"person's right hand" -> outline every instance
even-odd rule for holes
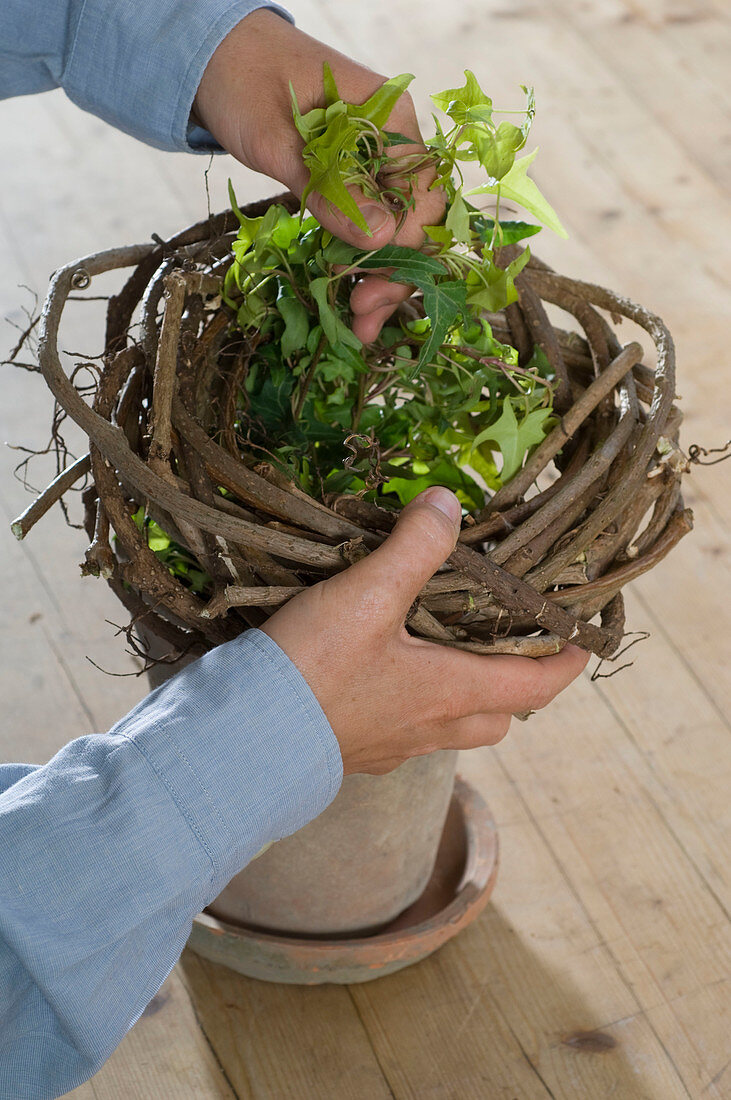
[[[457,539],[462,508],[450,490],[433,486],[408,504],[391,535],[376,551],[344,572],[294,597],[262,627],[298,667],[316,696],[340,744],[345,772],[387,773],[411,757],[446,748],[467,748],[495,744],[505,736],[513,713],[544,707],[584,669],[590,654],[568,644],[560,654],[534,659],[516,656],[481,656],[438,645],[409,635],[404,626],[406,614],[423,586],[450,554]]]
[[[347,102],[364,103],[384,82],[386,78],[300,31],[270,10],[258,9],[244,18],[217,47],[207,66],[194,103],[197,117],[222,146],[246,166],[276,179],[300,197],[310,178],[302,157],[303,142],[293,122],[289,85],[291,79],[302,114],[323,103],[323,61],[330,64],[340,93]],[[430,188],[436,175],[432,167],[425,167],[415,175],[414,205],[402,220],[384,204],[365,198],[358,188],[349,189],[371,229],[370,237],[315,191],[308,198],[308,208],[325,228],[346,242],[362,249],[378,249],[392,242],[418,250],[425,240],[423,225],[440,223],[445,211],[443,190]],[[352,330],[365,343],[373,341],[392,312],[414,289],[374,273],[362,276],[351,293]],[[417,144],[390,147],[389,154],[425,152],[411,96],[406,92],[400,97],[389,118],[388,128],[403,134]]]

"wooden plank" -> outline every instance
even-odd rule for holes
[[[726,776],[727,741],[720,712],[728,712],[726,538],[730,517],[728,466],[694,474],[690,494],[698,528],[663,565],[632,587],[630,625],[649,625],[654,638],[637,649],[636,668],[591,687],[584,683],[547,713],[516,729],[499,751],[472,753],[463,766],[486,793],[500,823],[504,859],[494,903],[476,926],[419,968],[352,990],[284,990],[247,981],[192,959],[185,972],[209,1036],[241,1096],[467,1097],[601,1096],[669,1098],[727,1096],[731,1085],[725,1062],[729,1029],[725,918],[718,902],[728,897]],[[472,67],[501,102],[514,106],[519,79],[538,85],[538,179],[572,232],[569,243],[540,237],[536,251],[560,268],[623,289],[664,314],[678,341],[687,440],[714,445],[726,439],[727,350],[729,205],[721,182],[728,163],[722,125],[729,107],[727,6],[720,0],[592,0],[582,8],[468,0],[455,12],[446,5],[405,0],[399,5],[294,0],[292,8],[303,28],[386,72],[417,71],[416,99],[428,124],[427,91],[457,83],[463,67]],[[43,286],[50,268],[83,251],[172,229],[204,212],[203,159],[166,157],[115,134],[56,96],[0,106],[0,118],[16,120],[10,195],[4,178],[5,238],[13,237],[15,271]],[[64,650],[83,659],[85,632],[100,630],[91,609],[81,628],[72,614],[84,590],[61,576],[78,555],[76,536],[54,531],[55,554],[28,543],[40,569],[49,571],[66,621],[48,625],[50,639],[65,629]],[[187,1095],[184,1087],[160,1087],[140,1065],[153,1048],[130,1047],[136,1028],[119,1051],[120,1067],[103,1095]],[[34,696],[34,708],[103,707],[102,691],[85,680],[77,696],[68,678]],[[214,208],[223,202],[229,170],[241,195],[252,198],[274,187],[222,159],[213,168]],[[600,1054],[570,1037],[595,1029],[618,1044]],[[34,402],[30,379],[12,408],[19,422]],[[53,168],[54,194],[34,168],[41,154]],[[16,617],[32,658],[38,622],[25,624]],[[79,183],[76,149],[89,158],[89,171]],[[103,680],[121,696],[134,681]],[[120,651],[100,648],[114,668]],[[5,293],[0,272],[0,303],[17,301]]]
[[[718,185],[727,186],[731,179],[731,151],[722,139],[730,124],[728,105],[723,102],[723,89],[714,84],[703,66],[690,71],[684,63],[688,55],[699,54],[698,31],[700,25],[716,34],[726,33],[719,14],[708,11],[705,18],[684,23],[682,51],[678,52],[676,42],[664,32],[666,27],[678,25],[669,19],[650,20],[641,16],[636,5],[619,0],[589,0],[580,6],[561,0],[555,6],[569,25],[579,32],[582,41],[608,64],[622,84],[628,88],[633,100],[652,112],[654,127],[670,133],[683,151],[686,164],[678,184],[687,188],[691,182],[686,168],[700,169]]]
[[[666,247],[664,237],[668,226],[657,224],[656,218],[652,220],[652,228],[650,234],[645,233],[647,218],[646,208],[649,197],[642,196],[642,202],[637,206],[637,193],[631,193],[635,209],[628,219],[631,224],[627,225],[627,217],[622,215],[624,235],[618,235],[614,217],[605,219],[608,228],[603,233],[601,229],[601,220],[597,217],[596,196],[601,195],[603,199],[607,196],[607,207],[614,207],[613,198],[616,193],[616,209],[623,210],[627,207],[628,194],[625,189],[628,182],[623,175],[617,179],[612,167],[603,163],[596,155],[596,149],[592,147],[587,149],[585,134],[577,127],[578,133],[573,134],[575,148],[566,155],[565,143],[559,142],[556,149],[555,159],[563,162],[563,169],[558,175],[558,180],[551,170],[557,166],[551,161],[548,175],[549,183],[546,189],[550,195],[560,195],[562,190],[567,190],[571,185],[572,201],[575,191],[585,197],[589,206],[585,224],[591,227],[593,233],[584,235],[580,242],[584,250],[584,254],[581,258],[583,263],[593,268],[592,273],[603,271],[603,279],[607,279],[607,264],[615,263],[618,275],[614,285],[625,286],[630,267],[634,268],[633,275],[636,283],[639,274],[641,281],[637,295],[641,296],[641,291],[649,286],[659,285],[666,292],[668,288],[667,271],[661,268],[666,264],[665,257]],[[599,115],[602,136],[606,135],[610,127],[611,119],[605,118],[616,105],[618,99],[622,101],[623,97],[619,91],[609,84],[609,75],[605,85],[604,80],[605,74],[602,69],[599,74],[602,80],[602,92],[605,97],[611,87],[611,96],[609,100],[608,107],[600,112],[594,111],[586,112],[586,87],[591,85],[590,63],[582,57],[579,57],[578,73],[575,63],[580,52],[577,46],[571,41],[572,48],[567,57],[566,38],[563,28],[553,27],[553,32],[547,32],[544,26],[537,27],[538,20],[531,20],[531,30],[526,34],[525,21],[521,25],[516,22],[519,29],[521,50],[521,54],[525,55],[527,42],[534,43],[534,52],[531,56],[531,62],[539,52],[544,57],[550,52],[547,48],[547,43],[552,51],[551,57],[556,61],[550,67],[551,85],[553,89],[561,89],[561,97],[563,104],[572,96],[574,114],[585,113],[587,117],[586,127],[593,126],[597,120],[595,116]],[[663,1051],[663,1036],[657,1033],[658,1021],[653,1022],[648,1012],[638,1005],[633,1013],[624,1018],[620,1026],[625,1030],[637,1020],[643,1020],[643,1026],[649,1030],[650,1037],[656,1048],[656,1064],[663,1066],[672,1077],[672,1085],[665,1082],[660,1086],[656,1081],[651,1087],[654,1095],[689,1095],[688,1089],[693,1088],[695,1094],[696,1085],[702,1081],[704,1088],[707,1084],[709,1093],[719,1084],[717,1082],[712,1087],[709,1083],[715,1075],[710,1072],[713,1067],[706,1066],[702,1068],[698,1057],[698,1053],[689,1041],[682,1042],[682,1036],[678,1036],[678,1021],[671,1015],[663,1024],[666,1035],[670,1035],[678,1046],[683,1056],[683,1066],[682,1071],[675,1070],[673,1066],[673,1054]],[[408,1044],[414,1030],[414,1020],[407,1022],[394,1036],[394,1028],[398,1022],[390,1011],[388,998],[384,996],[381,1004],[381,987],[380,986],[368,987],[364,986],[359,990],[354,990],[354,996],[369,1001],[373,1006],[373,1020],[368,1016],[369,1024],[378,1029],[375,1034],[377,1044],[382,1033],[392,1035],[391,1050],[401,1069],[395,1071],[406,1075],[409,1070],[416,1076],[422,1071],[425,1063],[431,1071],[433,1063],[437,1062],[437,1070],[441,1068],[440,1058],[445,1056],[444,1052],[440,1050],[439,1055],[434,1055],[430,1058],[427,1050],[419,1047],[416,1055],[409,1059],[405,1069],[402,1056],[403,1048],[397,1044]],[[569,789],[573,791],[577,783],[581,783],[583,788],[594,779],[594,768],[590,769],[585,760],[586,748],[581,752],[581,745],[574,745],[572,753],[566,746],[552,742],[551,749],[556,768],[566,768],[565,762],[568,757],[575,761],[575,767],[571,769],[572,775],[572,783]],[[720,294],[715,283],[705,277],[705,273],[701,273],[699,280],[700,285],[694,290],[694,306],[698,303],[703,296],[704,323],[708,314],[713,312],[716,307],[726,303],[726,296]],[[507,1011],[506,1006],[510,1004],[515,1014],[526,1013],[526,1004],[533,1006],[535,999],[535,990],[528,981],[521,991],[522,995],[514,993],[514,984],[503,982],[500,991],[506,995],[506,999],[502,1003],[503,1011]],[[431,20],[427,25],[423,20],[422,27],[426,38],[432,37],[434,46],[438,36],[440,49],[442,56],[453,53],[453,46],[449,39],[448,29],[441,25],[435,26]],[[651,262],[652,270],[648,271],[644,265],[638,269],[636,259],[636,251],[622,253],[622,242],[628,234],[633,240],[635,232],[638,240],[642,241],[643,256],[654,249],[655,257]],[[454,1073],[458,1073],[456,1079],[459,1083],[458,1089],[462,1090],[462,1094],[471,1095],[470,1091],[464,1092],[465,1083],[473,1069],[473,1059],[468,1058],[464,1061],[464,1052],[460,1050],[463,1060],[455,1057],[455,1063],[459,1062],[459,1066],[451,1065],[453,1073],[449,1080],[454,1080]],[[540,890],[541,878],[536,876],[533,866],[529,862],[527,866],[533,873],[527,875],[530,884],[536,886],[535,896],[539,901],[533,903],[540,905],[543,899],[550,898],[552,902],[558,891],[551,893]],[[691,911],[695,903],[689,899],[695,897],[695,886],[687,886],[686,891],[686,906],[682,928],[684,932],[692,930]],[[644,799],[642,792],[634,790],[633,796],[642,808],[643,819],[648,820],[652,812],[652,804],[651,799]],[[618,842],[617,837],[613,839],[607,826],[603,838],[603,847],[609,859]],[[573,876],[573,867],[563,862],[561,866],[565,877],[563,888],[571,890],[574,885]],[[619,732],[612,722],[608,722],[603,732],[606,743],[610,745]],[[563,131],[566,120],[561,111],[557,110],[555,114],[555,120],[553,124],[554,138],[558,137],[559,128]],[[713,927],[713,921],[716,917],[713,900],[708,896],[705,903],[708,907],[707,930]],[[668,146],[667,138],[659,141],[660,154],[658,150],[658,140],[653,133],[654,143],[656,147],[653,152],[653,160],[666,151]],[[583,706],[582,723],[593,720],[596,704]],[[719,749],[719,730],[714,727],[713,733],[709,734],[710,746],[710,753]],[[577,1090],[568,1094],[604,1095],[610,1092],[591,1091],[591,1085],[587,1086],[587,1082],[583,1082],[583,1091]],[[439,1088],[444,1088],[445,1079],[430,1076],[426,1079],[439,1095]],[[638,123],[637,128],[637,141],[632,140],[631,153],[634,157],[641,151],[638,145],[640,133],[644,134],[644,130]],[[603,952],[605,949],[602,942],[605,938],[604,931],[601,925],[597,925],[598,944],[594,952]],[[565,1080],[559,1072],[559,1081],[546,1077],[552,1089],[560,1089],[565,1086]],[[606,964],[609,972],[621,973],[618,961],[611,956]],[[590,818],[598,812],[596,803],[592,802],[587,807],[581,819],[582,824],[585,816]],[[671,954],[679,954],[681,950],[682,939],[676,934],[672,941],[672,949]],[[673,674],[678,675],[678,660],[673,660],[672,653],[664,652],[664,659],[670,662],[673,668]],[[646,825],[653,844],[660,843],[655,837],[656,832],[663,833],[662,827],[658,830],[656,824],[652,827]],[[718,994],[712,994],[713,986],[703,987],[702,992],[706,994],[707,989],[711,991],[706,995],[717,998],[713,1002],[715,1012],[719,1011]],[[612,237],[616,242],[615,248],[607,255],[604,238]],[[585,932],[587,920],[591,928],[592,916],[590,912],[586,912],[583,918],[583,925],[579,917],[579,925]],[[546,770],[541,770],[540,783],[550,789],[553,785],[546,775]],[[637,1090],[640,1086],[638,1081],[632,1086],[623,1085],[627,1090],[624,1095],[637,1095]],[[513,62],[509,42],[503,42],[502,56],[508,58]],[[694,702],[698,706],[698,694],[691,691],[688,700],[688,707],[692,710]],[[567,937],[566,925],[560,931],[556,933],[556,937],[565,945]],[[717,374],[709,378],[708,374],[704,372],[703,380],[709,386],[719,379]],[[691,331],[688,325],[686,331],[689,339],[692,338],[697,346],[697,327]],[[521,929],[525,927],[526,917],[526,909],[521,907],[519,924]],[[353,33],[361,39],[367,29],[363,26],[355,26]],[[469,954],[470,961],[479,960],[483,957],[478,951],[473,949]],[[467,933],[455,947],[455,951],[467,944],[468,937],[473,933]],[[664,1010],[663,1005],[659,1004],[649,1010],[656,1017]],[[546,918],[545,908],[542,907],[540,913],[541,928],[545,930]],[[557,740],[566,723],[556,719]],[[650,951],[650,945],[643,943],[638,953],[644,960],[644,953]],[[595,995],[598,988],[602,988],[595,977],[589,983]],[[529,1023],[529,1033],[534,1034],[536,1029],[533,1011]],[[432,60],[435,52],[426,42],[424,52]],[[713,780],[714,776],[708,777],[704,770],[703,779],[699,780],[699,787],[705,789],[704,780]],[[694,941],[694,948],[702,953],[703,945],[697,936]],[[473,5],[466,14],[466,18],[474,18],[478,16]],[[709,360],[714,357],[712,333],[711,344],[711,349],[704,351]],[[592,848],[591,852],[585,855],[586,860],[591,863],[595,858],[596,854]],[[663,581],[658,572],[658,584],[665,585],[666,593],[668,586],[667,575]],[[692,818],[692,807],[683,808],[684,814],[687,818]],[[662,845],[669,844],[672,850],[673,843],[669,836],[664,836]],[[599,1013],[592,1022],[596,1026],[601,1026],[602,1017]],[[436,998],[431,998],[430,1003],[432,1012],[437,1012],[436,1003]],[[508,766],[508,770],[511,776],[515,777],[515,769],[512,761]],[[592,234],[597,232],[597,221],[600,222],[599,234],[600,240],[596,241]],[[641,873],[645,872],[644,861],[641,861],[636,873]],[[686,670],[685,680],[680,680],[684,688],[688,687],[688,674]],[[705,718],[709,710],[708,701],[701,712]],[[669,859],[666,874],[674,867],[674,861]],[[510,26],[506,23],[501,25],[501,29],[506,28],[508,33],[503,37],[509,37]],[[503,819],[499,817],[502,827],[502,834],[505,839],[506,827],[503,823]],[[553,838],[548,836],[546,842],[549,847],[553,847]],[[633,989],[633,985],[631,981],[626,981],[627,990]],[[626,119],[620,117],[617,121],[618,125],[622,126]],[[418,972],[423,973],[430,964],[425,964]],[[644,170],[644,165],[641,161],[636,171]],[[524,969],[530,975],[534,969],[528,966]],[[569,121],[571,125],[575,125],[576,120],[573,116]],[[543,139],[544,149],[551,139]],[[384,1013],[388,1014],[386,1023],[382,1022]],[[575,178],[577,165],[579,169],[579,179]],[[706,970],[712,970],[712,966],[707,961]],[[601,756],[602,772],[606,763]],[[615,884],[619,890],[623,882],[617,883],[615,878]],[[624,808],[617,810],[617,814],[624,814]],[[687,250],[687,242],[683,242],[683,251]],[[626,96],[622,107],[627,110]],[[554,988],[551,983],[547,983],[549,991]],[[671,160],[671,167],[675,167],[676,160]],[[511,976],[515,982],[515,972],[511,971]],[[542,962],[545,956],[543,950],[540,957]],[[602,1023],[607,1023],[609,1019],[605,1016]],[[683,286],[683,294],[687,293],[687,287]],[[705,764],[709,759],[709,755],[705,754]],[[541,1072],[545,1073],[544,1067],[541,1062]],[[494,979],[494,973],[489,971],[490,977]],[[385,1056],[382,1052],[380,1057],[384,1062]],[[601,792],[601,786],[597,783],[598,792]],[[482,22],[486,25],[488,21],[486,17]],[[627,878],[632,882],[632,876],[628,874]],[[558,798],[558,795],[551,794],[550,797]],[[711,838],[705,838],[705,843],[709,842]],[[700,194],[704,194],[703,189],[699,188]],[[527,867],[524,860],[521,867]],[[668,706],[672,705],[672,695]],[[367,17],[362,16],[364,24]],[[596,255],[601,257],[597,263]],[[494,777],[490,783],[494,786]],[[395,982],[398,976],[390,980]],[[643,830],[637,829],[638,835]],[[687,867],[688,874],[693,874]],[[616,685],[619,691],[619,680]],[[491,1083],[494,1089],[494,1078]],[[596,104],[592,100],[592,108]],[[391,65],[390,72],[395,67]],[[562,792],[565,798],[567,792]],[[418,1064],[419,1070],[414,1069]],[[591,179],[594,175],[598,179]],[[557,198],[557,205],[561,205]],[[439,1028],[435,1025],[435,1032]],[[567,1067],[563,1067],[564,1074]],[[600,748],[599,744],[593,747]],[[684,866],[681,860],[680,867]],[[647,1086],[642,1082],[643,1088]],[[389,38],[392,43],[394,38]],[[720,790],[718,785],[715,790]],[[713,839],[718,839],[716,834]],[[415,982],[417,977],[412,977]],[[450,1057],[448,1052],[445,1057]],[[595,64],[593,58],[591,64]],[[504,946],[500,943],[500,949]],[[558,1090],[557,1095],[562,1094]],[[543,942],[541,946],[545,949]],[[464,63],[469,63],[469,59]],[[494,959],[489,960],[494,963]],[[458,1090],[454,1094],[459,1094]]]
[[[164,1096],[184,1100],[235,1100],[235,1094],[198,1025],[194,1011],[177,968],[171,974],[139,1020],[101,1070],[85,1085],[67,1094],[73,1100],[117,1100],[123,1096],[137,1100],[158,1100]]]
[[[385,1100],[392,1095],[346,987],[327,985],[307,988],[272,984],[249,979],[202,959],[186,949],[180,966],[202,1027],[240,1100],[270,1100],[274,1097],[295,1097],[299,1100],[321,1100],[325,1097],[336,1097],[340,1100]]]
[[[724,750],[729,730],[722,710],[701,690],[691,670],[661,633],[656,632],[653,613],[633,592],[628,599],[629,611],[639,625],[653,630],[652,638],[626,655],[629,662],[634,656],[634,667],[595,684],[595,690],[622,726],[622,735],[644,759],[643,780],[647,800],[652,803],[707,885],[727,909],[731,906],[731,888],[728,865],[728,841],[731,819],[728,797],[730,774],[728,755]],[[673,691],[654,690],[652,685],[672,685]]]
[[[721,980],[729,976],[728,918],[678,838],[683,826],[674,819],[672,829],[648,792],[648,769],[636,747],[601,706],[591,686],[583,681],[557,705],[500,747],[497,755],[515,784],[515,790],[555,857],[569,890],[575,895],[622,979],[648,1020],[650,1011],[667,1006],[667,1010],[655,1024],[658,1040],[692,1096],[699,1081],[713,1096],[713,1081],[723,1049],[706,1045],[704,1017],[687,1018],[681,1027],[673,1014],[676,999],[703,996],[727,1029],[731,1025],[728,989]],[[725,744],[725,734],[718,729],[716,747]],[[692,757],[693,737],[685,739]]]
[[[535,807],[523,796],[512,766],[497,763],[504,750],[462,754],[462,770],[485,791],[500,824],[501,868],[495,898],[482,918],[436,956],[407,972],[351,989],[396,1096],[480,1097],[509,1095],[573,1097],[579,1096],[686,1097],[687,1090],[633,989],[622,974],[601,926],[593,922],[573,887],[572,874],[555,856],[543,823],[543,806]],[[549,782],[546,796],[549,817],[558,813]],[[555,753],[559,767],[566,757]]]
[[[2,632],[2,661],[0,665],[6,711],[0,742],[0,752],[5,759],[44,761],[75,736],[107,729],[148,691],[145,679],[108,677],[88,663],[87,655],[105,668],[124,673],[139,669],[139,662],[126,656],[122,643],[106,620],[125,622],[124,613],[106,585],[92,578],[81,579],[78,568],[86,542],[82,533],[67,529],[57,508],[20,544],[10,534],[10,522],[28,499],[10,473],[14,463],[7,449],[0,454],[0,543],[4,565],[14,584],[5,586],[2,601],[4,614],[14,626]],[[5,415],[12,403],[6,403],[0,421],[6,439],[10,435]],[[13,389],[12,378],[4,388],[7,397]],[[25,439],[31,441],[34,433],[29,432]]]

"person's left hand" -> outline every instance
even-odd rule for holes
[[[300,197],[310,177],[301,157],[303,142],[293,123],[289,85],[291,79],[302,113],[323,103],[323,61],[330,63],[340,94],[349,102],[362,103],[387,79],[305,34],[268,9],[258,10],[245,17],[220,44],[207,66],[196,97],[194,110],[201,124],[211,132],[220,145],[248,167],[280,181]],[[356,188],[351,191],[373,233],[370,238],[316,192],[308,197],[308,207],[324,227],[346,242],[364,249],[380,248],[393,241],[406,247],[419,248],[424,240],[423,225],[440,223],[444,213],[444,195],[439,189],[429,190],[435,174],[428,168],[418,173],[414,193],[415,203],[398,228],[393,211],[364,197]],[[354,333],[365,343],[374,340],[397,304],[409,296],[413,288],[390,282],[376,274],[362,277],[351,294]],[[389,119],[389,128],[421,143],[422,139],[409,93],[402,94]],[[392,146],[391,153],[424,151],[424,145]]]

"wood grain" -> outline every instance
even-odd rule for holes
[[[724,1100],[731,1095],[729,964],[729,712],[731,462],[693,473],[686,502],[695,511],[696,531],[627,592],[630,629],[648,629],[652,636],[626,655],[635,664],[611,679],[583,680],[550,708],[520,725],[500,747],[466,754],[461,769],[488,800],[501,828],[502,866],[493,903],[478,922],[429,961],[373,984],[347,988],[295,989],[257,984],[188,955],[163,988],[160,1011],[142,1018],[101,1073],[73,1094],[79,1100],[239,1097],[255,1100],[476,1100],[610,1097],[620,1100]],[[730,10],[725,0],[561,0],[546,6],[523,0],[403,1],[295,0],[289,5],[302,28],[387,74],[412,70],[419,115],[429,123],[427,91],[450,86],[471,66],[503,106],[520,104],[519,81],[536,83],[537,178],[569,229],[568,242],[542,235],[539,253],[559,270],[624,291],[664,317],[677,341],[684,442],[716,447],[728,439],[731,200]],[[134,143],[54,94],[0,104],[8,158],[0,194],[0,314],[21,323],[22,281],[43,294],[50,272],[76,255],[173,231],[205,214],[204,159],[169,156]],[[55,512],[22,546],[0,530],[0,555],[14,582],[3,586],[0,685],[6,709],[0,745],[3,758],[43,760],[76,734],[107,727],[142,695],[141,680],[104,678],[84,657],[120,673],[136,669],[105,620],[122,621],[104,584],[77,576],[85,540],[65,527]],[[46,433],[51,407],[36,376],[4,373],[0,421],[4,440],[37,443]],[[210,173],[213,209],[223,208],[229,173],[241,202],[280,188],[219,157]],[[95,322],[81,306],[63,334],[66,348],[92,355],[99,347],[102,302]],[[0,451],[0,515],[11,519],[28,501],[10,473],[18,454]],[[622,325],[622,343],[641,337],[632,325]],[[6,329],[1,347],[11,347],[16,332]]]

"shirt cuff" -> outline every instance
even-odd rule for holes
[[[322,812],[336,795],[342,780],[342,760],[338,743],[317,700],[301,673],[267,634],[252,629],[204,655],[148,696],[109,732],[132,740],[168,791],[212,863],[215,887],[222,888],[265,844],[291,834]]]
[[[76,104],[149,145],[169,151],[208,152],[221,150],[209,132],[190,123],[192,104],[208,61],[228,33],[248,14],[263,7],[290,21],[294,21],[286,10],[270,0],[156,0],[152,3],[111,0],[87,0],[82,9],[61,82],[67,94]]]

